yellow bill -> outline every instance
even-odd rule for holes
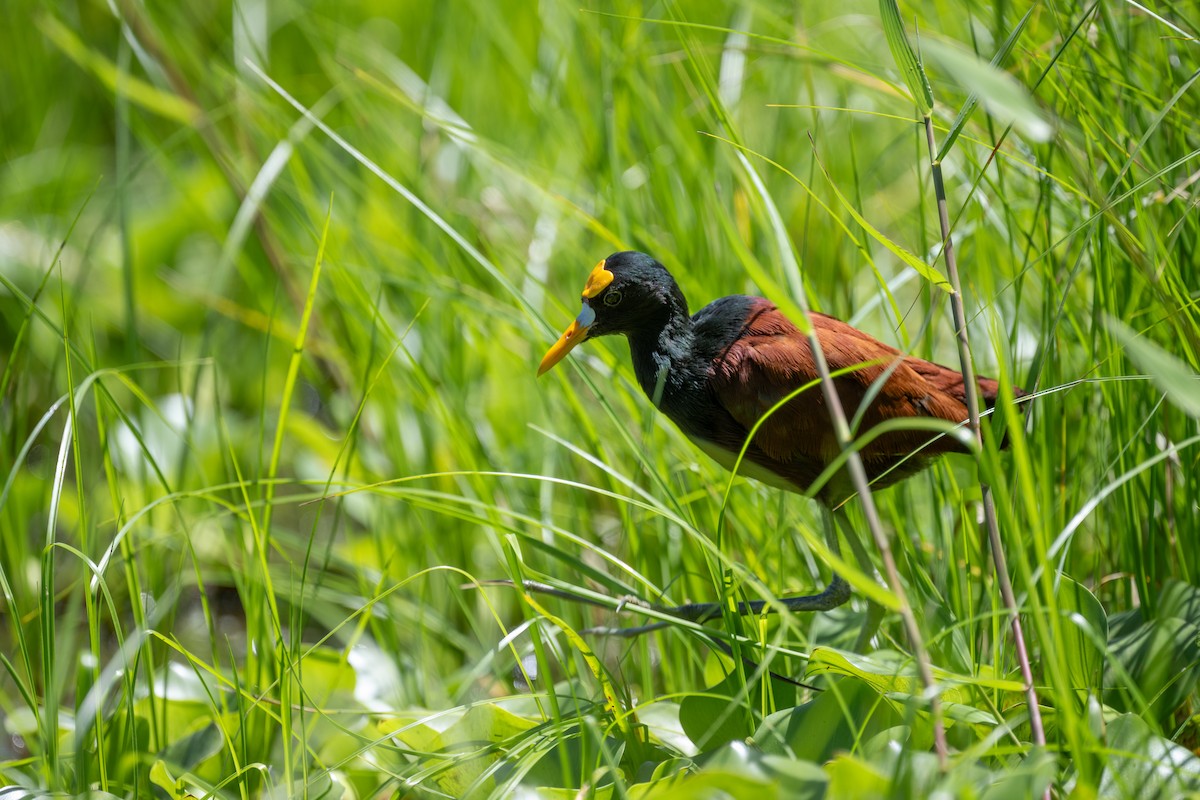
[[[589,328],[595,319],[595,313],[589,305],[585,302],[579,315],[547,352],[542,360],[537,373],[539,377],[552,368],[568,354],[576,345],[585,340]]]
[[[537,373],[539,377],[552,368],[560,361],[577,345],[586,339],[588,330],[595,320],[596,314],[587,301],[599,295],[614,279],[614,274],[605,268],[606,260],[600,260],[592,270],[582,293],[583,307],[579,315],[547,352],[542,360]]]

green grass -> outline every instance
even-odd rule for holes
[[[877,4],[549,2],[141,4],[87,0],[50,7],[18,0],[0,36],[0,612],[0,783],[25,787],[26,795],[396,797],[510,796],[520,786],[541,797],[983,796],[1175,797],[1200,791],[1200,488],[1196,482],[1200,349],[1198,15],[1190,4],[901,4],[908,35],[926,49],[939,143],[973,90],[981,100],[942,164],[977,372],[1039,393],[1024,420],[1002,403],[1011,452],[952,457],[875,497],[937,678],[951,754],[941,771],[901,617],[890,612],[866,652],[850,652],[864,603],[839,613],[680,624],[630,640],[585,631],[653,621],[624,598],[663,603],[806,593],[830,579],[814,504],[723,473],[650,409],[618,339],[588,343],[541,381],[533,377],[541,354],[571,317],[590,265],[618,248],[650,251],[672,270],[695,308],[726,293],[764,293],[789,309],[803,290],[808,302],[918,356],[957,363],[946,296],[904,258],[945,273],[923,126],[884,37]],[[1034,748],[1007,619],[980,521],[980,478],[992,486],[1046,727],[1047,748]],[[480,582],[537,580],[597,601],[592,605]],[[1015,85],[985,66],[1029,11],[1004,67]],[[1053,126],[1040,141],[1031,108]]]

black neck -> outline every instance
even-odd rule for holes
[[[632,360],[638,382],[646,394],[657,406],[661,406],[665,397],[685,380],[694,341],[691,319],[685,306],[672,305],[665,307],[663,316],[653,322],[627,334],[630,344]]]

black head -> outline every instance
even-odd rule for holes
[[[538,374],[542,374],[554,366],[574,347],[585,340],[616,333],[631,334],[661,326],[672,313],[688,314],[686,301],[673,278],[663,265],[648,255],[634,251],[623,251],[611,255],[597,264],[592,270],[582,293],[583,308],[578,317],[543,358]]]

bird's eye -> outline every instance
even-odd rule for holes
[[[617,305],[622,301],[622,296],[619,291],[614,289],[615,290],[609,290],[604,296],[603,301],[606,306],[612,307]]]

